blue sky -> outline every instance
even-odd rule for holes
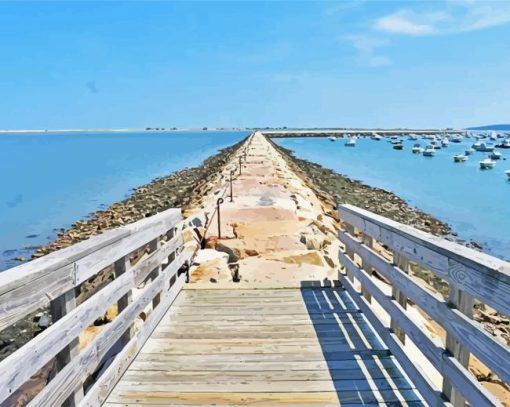
[[[510,1],[443,0],[439,1],[358,1],[329,2],[116,2],[0,2],[0,129],[188,126],[405,127],[453,127],[510,122]]]

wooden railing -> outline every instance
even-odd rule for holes
[[[16,391],[49,362],[56,361],[57,373],[31,401],[30,405],[51,406],[64,404],[97,406],[101,404],[169,307],[182,287],[187,277],[183,267],[192,254],[184,250],[180,223],[182,219],[180,209],[170,209],[151,217],[107,232],[12,269],[0,273],[0,331],[40,309],[49,309],[54,323],[0,363],[0,403],[11,404]],[[110,322],[84,347],[80,350],[79,335],[107,311],[112,305],[118,307],[118,315]],[[109,275],[108,281],[87,296],[83,296],[82,283],[90,282],[102,273]]]
[[[497,340],[472,318],[474,299],[489,306],[504,315],[510,315],[510,264],[498,259],[350,205],[341,205],[338,212],[344,227],[338,234],[345,247],[345,252],[341,251],[338,258],[344,267],[340,274],[340,279],[405,370],[429,405],[439,405],[450,402],[457,407],[468,401],[472,406],[487,406],[501,404],[477,380],[468,370],[470,354],[474,355],[504,382],[510,384],[510,349]],[[409,315],[408,304],[414,304],[446,331],[446,341],[434,338],[417,325],[416,320]],[[440,388],[433,384],[429,374],[410,358],[405,343],[407,336],[442,376],[444,385]],[[448,298],[444,297],[410,274],[411,266],[425,268],[448,284]],[[381,306],[391,319],[390,323],[377,312],[373,299]],[[391,284],[391,294],[388,289],[382,278]]]

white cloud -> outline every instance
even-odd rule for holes
[[[398,12],[381,18],[376,21],[375,28],[381,31],[398,34],[419,35],[425,35],[435,33],[435,27],[429,24],[423,22],[413,21],[412,14],[408,11],[403,10]]]
[[[368,61],[368,65],[373,67],[377,67],[389,65],[391,64],[391,60],[388,57],[384,56],[372,56]]]
[[[343,38],[343,40],[348,42],[352,47],[358,51],[358,60],[360,64],[375,67],[385,66],[391,64],[391,61],[388,57],[380,55],[376,55],[378,49],[390,45],[390,41],[386,38],[361,34],[356,35],[349,35]]]
[[[403,9],[377,19],[372,27],[378,31],[390,34],[415,35],[415,36],[424,35],[452,34],[490,28],[505,24],[510,23],[510,1],[492,1],[460,0],[446,0],[441,7],[433,9],[429,8],[419,11],[411,9]]]

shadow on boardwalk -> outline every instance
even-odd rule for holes
[[[352,404],[377,404],[382,403],[395,406],[404,405],[420,406],[424,404],[418,394],[413,390],[414,386],[404,375],[401,369],[385,345],[376,334],[347,292],[342,287],[321,287],[321,281],[302,282],[301,294],[312,322],[331,376],[338,398],[342,406]]]

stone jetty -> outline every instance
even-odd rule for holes
[[[332,280],[336,278],[338,243],[336,232],[338,227],[336,215],[330,204],[323,201],[291,169],[286,161],[263,135],[257,132],[249,139],[245,145],[224,169],[220,182],[215,189],[200,202],[200,208],[188,210],[184,217],[197,219],[197,224],[204,225],[216,211],[218,197],[224,200],[220,207],[220,235],[216,216],[207,230],[197,230],[203,238],[203,249],[196,256],[190,288],[232,287],[254,286],[265,287],[298,287],[302,281]],[[232,196],[230,200],[230,178],[232,171]]]

